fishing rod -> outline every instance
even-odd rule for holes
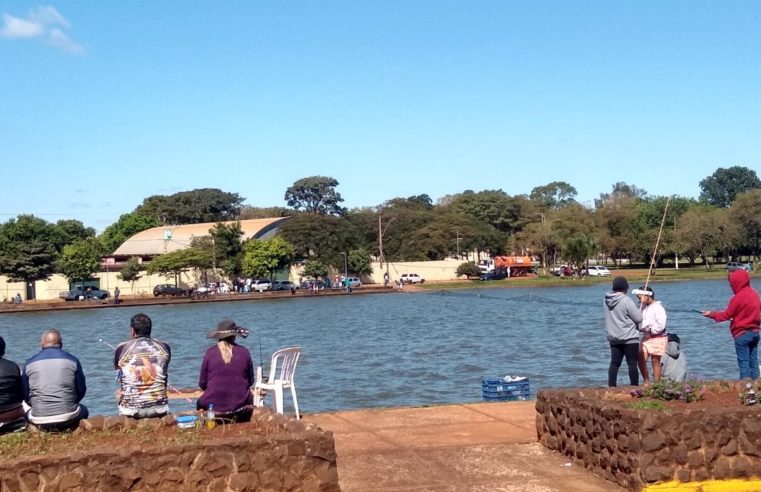
[[[665,206],[655,246],[649,267],[648,272],[644,286],[644,290],[646,290],[649,282],[656,259],[659,245],[661,238],[664,225],[671,197],[668,197]]]
[[[182,392],[174,386],[167,384],[168,388],[184,398],[187,401],[192,404],[195,403],[189,397],[185,396],[186,394]],[[102,339],[103,338],[99,338],[98,341],[104,344],[110,348],[115,352],[116,351],[116,347]]]

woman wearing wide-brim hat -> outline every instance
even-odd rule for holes
[[[208,332],[207,339],[217,340],[217,344],[206,351],[200,371],[199,386],[204,391],[197,403],[197,408],[207,410],[209,405],[213,405],[217,418],[237,422],[250,422],[253,410],[253,398],[250,389],[255,381],[255,374],[251,355],[248,349],[235,343],[236,336],[248,336],[248,330],[238,326],[231,320],[223,320],[213,329]]]

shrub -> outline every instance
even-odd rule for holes
[[[479,277],[481,272],[478,266],[473,262],[467,262],[461,264],[457,267],[456,274],[459,276],[465,276],[469,278],[472,277]]]
[[[680,400],[689,403],[699,401],[703,399],[705,390],[702,383],[696,380],[687,380],[683,382],[677,382],[669,379],[666,379],[656,382],[647,387],[634,389],[630,392],[632,396],[638,398],[645,397],[663,401]]]

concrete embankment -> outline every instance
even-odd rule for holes
[[[199,297],[155,297],[151,296],[137,297],[122,297],[119,304],[114,304],[113,299],[103,300],[73,301],[28,301],[21,304],[0,304],[0,313],[12,313],[80,309],[95,309],[129,307],[162,305],[191,304],[214,302],[261,301],[276,299],[327,297],[333,296],[378,294],[397,292],[391,287],[369,285],[354,289],[349,293],[342,289],[323,290],[316,294],[306,290],[299,289],[293,294],[289,291],[254,293],[240,293],[222,294]]]
[[[560,455],[547,450],[537,443],[535,402],[518,402],[476,403],[417,408],[375,409],[308,415],[305,420],[333,433],[337,455],[339,482],[342,491],[381,492],[423,490],[450,491],[476,490],[528,492],[614,492],[622,489],[615,484],[599,478]]]

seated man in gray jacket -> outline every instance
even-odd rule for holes
[[[685,354],[680,349],[680,338],[675,334],[669,333],[666,353],[661,359],[662,371],[662,378],[670,379],[674,381],[681,382],[685,380],[687,373],[687,359]]]
[[[59,330],[51,329],[44,332],[41,339],[41,351],[27,361],[22,374],[22,382],[27,420],[42,430],[64,430],[76,427],[80,420],[88,417],[88,408],[78,403],[84,398],[86,391],[85,377],[79,360],[75,357],[62,349],[62,338]]]

